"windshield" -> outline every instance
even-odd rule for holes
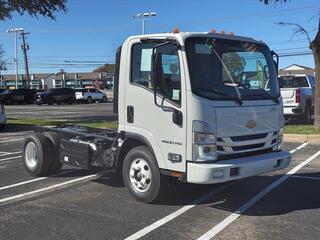
[[[308,81],[306,77],[302,77],[286,76],[282,76],[284,77],[279,77],[279,82],[280,88],[290,88],[305,87],[309,87]]]
[[[197,37],[195,38],[188,38],[186,41],[186,50],[191,81],[192,91],[199,96],[215,100],[247,100],[274,99],[279,97],[279,87],[274,64],[269,50],[265,45],[231,40]]]

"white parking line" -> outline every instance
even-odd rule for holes
[[[15,152],[7,152],[3,153],[5,152],[0,152],[0,157],[11,155],[20,154],[22,153],[22,151],[19,151]]]
[[[48,191],[56,189],[63,186],[82,181],[87,180],[98,177],[110,171],[103,171],[98,173],[85,176],[60,183],[56,184],[46,187],[42,188],[32,191],[16,195],[9,197],[5,197],[7,198],[0,199],[0,203],[3,203],[18,199],[23,199],[41,192],[48,192]]]
[[[316,180],[320,180],[320,177],[316,177],[304,176],[297,175],[293,175],[290,177],[297,178],[305,179]]]
[[[11,157],[0,159],[0,162],[3,162],[8,161],[13,159],[17,159],[23,157],[20,155],[18,156]]]
[[[0,150],[0,154],[7,154],[9,152],[1,152]]]
[[[0,191],[12,188],[19,186],[28,184],[34,182],[40,181],[51,177],[55,177],[66,174],[67,173],[73,172],[78,170],[77,169],[73,169],[71,170],[67,170],[54,175],[49,176],[45,177],[41,177],[29,180],[26,181],[13,184],[1,187],[0,186]]]
[[[302,144],[296,148],[290,151],[291,155],[292,154],[301,149],[308,145],[308,143],[306,142]]]
[[[208,193],[197,199],[190,204],[183,207],[163,218],[152,224],[144,228],[132,235],[126,238],[125,240],[133,240],[138,239],[144,236],[150,232],[163,225],[177,217],[184,213],[206,200],[213,196],[227,187],[235,183],[236,182],[232,182],[232,183],[225,185],[222,186]]]
[[[222,221],[216,225],[207,232],[197,239],[200,240],[208,240],[213,238],[214,237],[225,228],[237,219],[246,211],[275,188],[285,181],[299,170],[316,158],[320,155],[320,151],[319,151],[313,155],[295,167],[277,180],[272,183],[256,195],[230,215]]]
[[[188,205],[185,206],[181,208],[167,216],[163,218],[133,234],[126,238],[125,240],[131,240],[138,239],[144,236],[154,230],[165,224],[196,206],[212,196],[212,195],[216,193],[215,190],[205,195],[204,195]],[[302,144],[296,148],[290,151],[290,153],[293,153],[303,148],[308,145],[308,143],[304,143]]]
[[[24,138],[14,138],[10,139],[1,141],[1,140],[0,138],[0,143],[5,143],[19,141],[26,139]]]

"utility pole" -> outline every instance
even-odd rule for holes
[[[25,68],[26,80],[27,81],[26,86],[28,89],[30,86],[30,78],[28,64],[27,50],[29,50],[29,46],[26,44],[25,39],[25,35],[30,34],[29,32],[25,32],[23,31],[20,33],[22,37],[23,45],[21,47],[23,51],[24,55]]]
[[[18,89],[18,64],[17,47],[17,34],[23,31],[23,28],[14,28],[6,31],[9,33],[14,33],[15,35],[15,56],[14,60],[16,69],[16,79],[15,86],[16,84],[16,89]]]

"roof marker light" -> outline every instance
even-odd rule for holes
[[[175,34],[180,32],[179,28],[175,28],[172,30],[172,34],[173,32]]]

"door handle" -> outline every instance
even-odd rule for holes
[[[134,121],[134,107],[132,106],[127,106],[127,122],[129,123],[133,123]]]

